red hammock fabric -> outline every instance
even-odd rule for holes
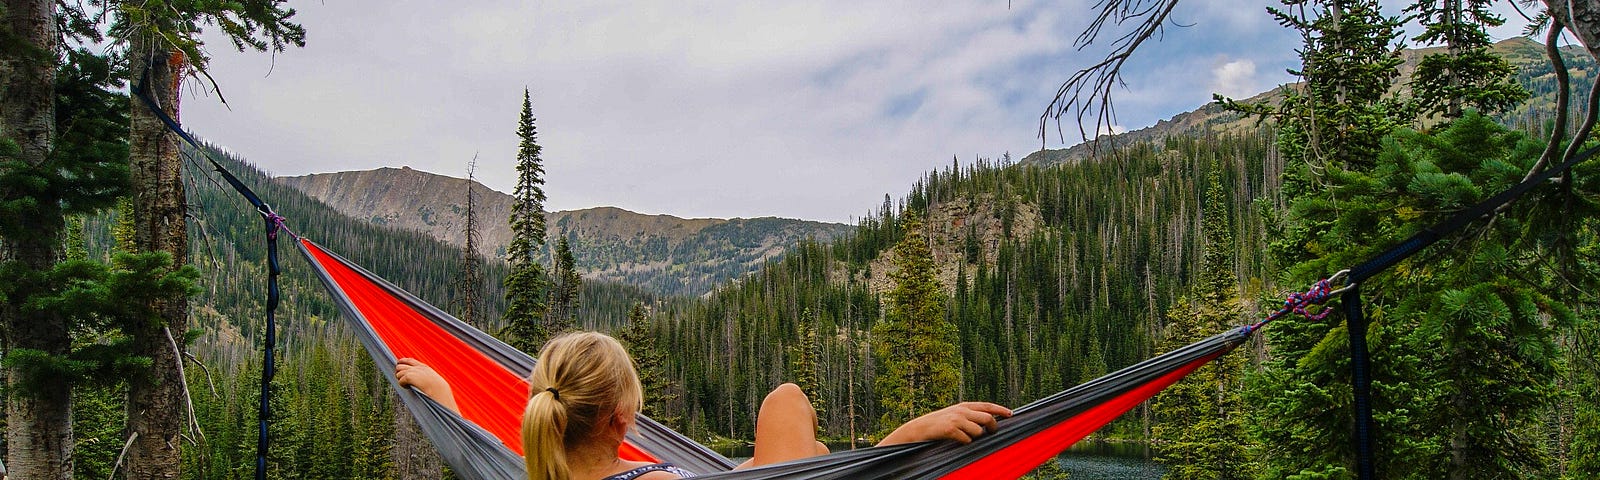
[[[495,436],[508,448],[519,455],[524,454],[520,434],[522,415],[530,390],[525,380],[451,334],[360,274],[334,259],[313,242],[301,238],[302,243],[331,278],[342,287],[354,307],[369,319],[371,327],[396,358],[413,358],[428,365],[448,380],[463,417],[473,422]],[[655,457],[625,443],[619,453],[627,460],[655,462]]]
[[[946,480],[982,480],[998,478],[1019,478],[1053,458],[1084,437],[1125,413],[1200,367],[1226,352],[1217,352],[1196,360],[1153,381],[1140,385],[1134,389],[1097,405],[1075,416],[1069,421],[1055,425],[1043,431],[941,477]]]

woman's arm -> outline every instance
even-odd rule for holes
[[[453,393],[447,381],[429,366],[417,360],[410,358],[401,358],[396,365],[396,377],[401,387],[412,386],[438,403],[459,414],[460,410],[454,398]]]
[[[954,440],[961,443],[967,443],[997,428],[997,417],[1009,417],[1012,413],[1010,409],[996,404],[984,402],[963,402],[916,418],[902,425],[877,444],[881,446],[935,440]]]

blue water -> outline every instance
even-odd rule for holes
[[[1114,479],[1143,480],[1158,480],[1164,473],[1164,467],[1149,458],[1150,452],[1143,444],[1087,442],[1080,442],[1057,458],[1071,480],[1110,480]]]

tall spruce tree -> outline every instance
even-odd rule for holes
[[[0,13],[0,118],[0,261],[0,331],[4,334],[5,354],[7,458],[15,478],[69,478],[73,470],[73,386],[88,381],[86,387],[114,387],[129,370],[114,367],[140,364],[140,359],[130,356],[120,326],[142,320],[107,311],[107,292],[130,295],[111,280],[128,284],[130,273],[88,258],[81,250],[69,256],[64,248],[68,216],[91,214],[114,204],[117,197],[127,192],[125,117],[110,59],[81,50],[58,51],[60,36],[79,33],[56,31],[54,4],[9,1]],[[159,258],[118,258],[123,262],[159,262]],[[148,298],[141,292],[132,292],[134,299]],[[83,336],[103,336],[98,343]]]
[[[642,386],[647,395],[642,413],[651,418],[666,425],[672,426],[679,424],[679,418],[669,414],[671,405],[678,400],[677,385],[667,373],[668,362],[664,353],[657,343],[650,320],[642,303],[636,303],[629,311],[626,325],[619,332],[618,339],[625,347],[632,357],[637,368]]]
[[[576,271],[574,258],[567,235],[562,235],[557,244],[554,265],[554,284],[552,289],[545,329],[552,335],[574,328],[579,302],[579,293],[582,286],[582,276]]]
[[[901,231],[903,235],[893,249],[895,270],[889,273],[894,285],[887,295],[887,307],[884,317],[872,327],[873,350],[878,357],[878,371],[875,387],[884,411],[879,428],[892,428],[920,415],[954,402],[960,389],[960,362],[957,329],[946,314],[946,297],[939,283],[929,240],[918,212],[912,211],[902,216]]]
[[[516,133],[520,139],[517,156],[518,179],[513,193],[514,199],[509,220],[513,236],[507,250],[507,260],[510,270],[504,281],[506,305],[504,314],[506,339],[509,344],[526,352],[536,352],[550,334],[545,325],[545,318],[548,312],[546,275],[537,258],[546,241],[544,173],[529,91],[525,89]]]
[[[1450,248],[1407,260],[1384,274],[1363,282],[1370,319],[1376,436],[1376,470],[1387,476],[1437,478],[1512,477],[1545,469],[1545,459],[1529,436],[1535,416],[1551,406],[1557,354],[1549,327],[1572,323],[1570,312],[1525,280],[1549,277],[1539,266],[1538,222],[1526,223],[1532,216],[1509,215],[1467,233]],[[1393,20],[1380,14],[1376,3],[1324,2],[1317,18],[1303,20],[1278,11],[1281,20],[1305,32],[1305,94],[1290,97],[1287,120],[1279,147],[1292,158],[1284,189],[1291,205],[1285,230],[1274,251],[1292,267],[1291,284],[1306,284],[1335,270],[1370,258],[1425,226],[1519,180],[1533,165],[1541,146],[1505,132],[1472,112],[1431,136],[1402,131],[1386,139],[1408,112],[1386,93],[1397,63],[1392,54]],[[1273,358],[1259,379],[1260,437],[1268,475],[1353,475],[1348,333],[1340,324],[1287,318],[1272,326]],[[1429,77],[1440,72],[1419,72],[1419,93],[1447,106],[1431,113],[1452,114],[1449,98],[1470,106],[1494,105],[1481,99],[1507,98],[1500,71],[1454,67],[1457,78]],[[1467,28],[1458,11],[1437,13],[1455,28]],[[1524,199],[1513,211],[1537,210],[1540,201]],[[1515,370],[1487,366],[1517,364]]]
[[[1544,413],[1555,405],[1561,358],[1555,339],[1557,333],[1571,328],[1578,319],[1566,304],[1551,295],[1560,289],[1546,280],[1557,274],[1544,259],[1551,246],[1538,239],[1559,235],[1559,223],[1544,219],[1565,202],[1562,193],[1546,191],[1525,196],[1502,212],[1503,217],[1473,227],[1447,249],[1412,264],[1401,264],[1392,276],[1397,292],[1374,295],[1374,303],[1385,306],[1385,320],[1403,333],[1396,342],[1410,348],[1393,356],[1416,358],[1421,370],[1407,378],[1431,394],[1417,399],[1428,407],[1417,409],[1415,431],[1404,433],[1441,451],[1426,461],[1422,475],[1434,478],[1514,477],[1546,470],[1548,458],[1538,429]],[[1371,192],[1388,199],[1394,218],[1374,217],[1380,225],[1404,232],[1439,220],[1424,212],[1455,211],[1520,180],[1536,161],[1543,145],[1472,112],[1431,135],[1402,131],[1388,147],[1371,179],[1352,178],[1364,185],[1375,181],[1392,187]],[[1401,238],[1378,236],[1392,245]]]
[[[6,267],[6,287],[0,312],[7,355],[5,380],[11,396],[7,400],[6,459],[14,474],[35,478],[69,478],[73,447],[71,388],[66,382],[41,382],[30,378],[27,365],[19,365],[14,352],[21,350],[37,351],[41,364],[32,368],[43,374],[48,363],[58,363],[72,347],[67,319],[52,310],[24,310],[25,293],[13,291],[16,280],[50,271],[62,257],[62,233],[65,221],[57,203],[37,196],[54,194],[60,187],[23,190],[34,179],[52,174],[50,151],[55,141],[55,58],[60,40],[55,19],[56,2],[49,0],[7,1],[0,12],[0,103],[0,177],[3,181],[3,234],[0,238],[0,263]],[[34,389],[19,388],[26,383],[38,384]]]
[[[1166,479],[1235,479],[1254,478],[1248,455],[1249,440],[1245,426],[1248,412],[1242,398],[1244,359],[1240,354],[1221,356],[1155,396],[1152,408],[1158,420],[1151,430],[1158,460],[1167,466]],[[1235,245],[1219,171],[1214,169],[1208,177],[1202,217],[1202,229],[1206,242],[1199,276],[1186,297],[1181,299],[1168,313],[1160,351],[1170,351],[1222,331],[1241,321],[1243,311],[1239,304],[1238,285],[1234,267]]]

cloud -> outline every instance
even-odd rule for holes
[[[1211,71],[1212,80],[1209,87],[1214,92],[1230,98],[1245,98],[1259,93],[1261,89],[1256,78],[1256,66],[1254,62],[1248,59],[1239,59],[1231,60],[1223,59]]]
[[[1106,125],[1099,127],[1097,132],[1097,136],[1121,134],[1126,132],[1129,130],[1125,126],[1119,125]]]

